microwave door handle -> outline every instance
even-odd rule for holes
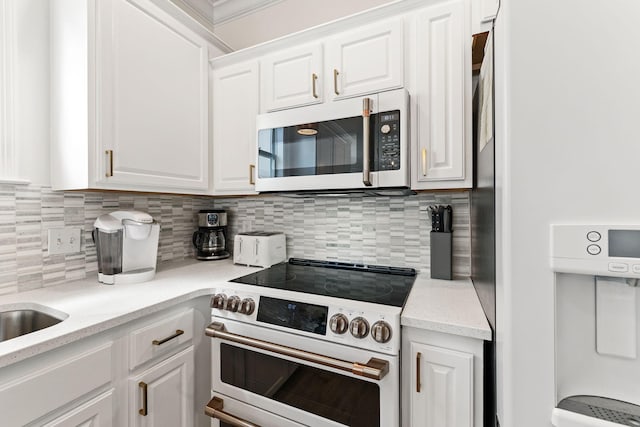
[[[371,379],[380,380],[389,372],[389,362],[385,360],[376,358],[371,358],[367,363],[351,362],[298,349],[228,332],[225,329],[225,325],[220,322],[212,322],[205,330],[205,334],[212,338],[217,338],[255,348],[306,361],[333,368]]]
[[[363,101],[363,162],[363,184],[366,186],[371,186],[371,172],[370,159],[371,139],[370,124],[371,98],[364,98]]]
[[[214,396],[205,407],[205,414],[210,417],[217,419],[234,427],[260,427],[259,425],[249,422],[224,411],[223,412],[224,404],[223,399],[216,396]]]

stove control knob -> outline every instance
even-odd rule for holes
[[[387,322],[383,321],[376,321],[372,326],[371,330],[371,334],[374,340],[379,343],[387,343],[391,338],[391,327]]]
[[[344,334],[347,330],[349,325],[348,318],[343,314],[334,314],[330,319],[330,330],[334,333],[339,335]]]
[[[241,301],[238,311],[239,312],[243,314],[250,315],[254,312],[255,308],[255,303],[253,299],[249,298],[246,298]]]
[[[232,296],[228,298],[227,303],[226,309],[229,311],[233,312],[237,312],[240,305],[241,299],[237,296]]]
[[[350,323],[350,331],[353,336],[357,338],[363,338],[367,336],[369,331],[369,324],[365,318],[361,317],[355,317]]]
[[[213,296],[210,304],[211,308],[224,309],[225,303],[227,299],[226,295],[222,293],[220,293]]]

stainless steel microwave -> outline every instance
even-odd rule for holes
[[[262,114],[257,117],[257,146],[256,191],[278,191],[362,189],[409,187],[410,183],[408,152],[409,148],[408,109],[409,96],[406,90],[401,89],[288,110]]]

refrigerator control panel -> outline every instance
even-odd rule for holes
[[[553,224],[551,228],[551,266],[554,271],[571,273],[621,277],[640,278],[640,225],[571,225]]]

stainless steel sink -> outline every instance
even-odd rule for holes
[[[14,309],[12,310],[0,311],[0,342],[43,329],[54,325],[62,321],[63,319],[35,309]]]

